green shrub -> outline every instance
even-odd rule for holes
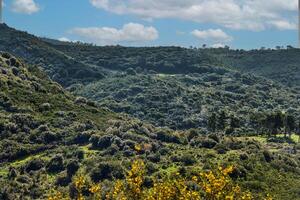
[[[49,162],[46,167],[47,171],[50,173],[57,173],[63,171],[65,169],[63,156],[59,155],[58,155],[54,157],[49,161]]]
[[[106,163],[100,163],[97,167],[93,169],[90,175],[92,180],[95,182],[104,181],[102,180],[107,179],[111,180],[114,178],[120,179],[124,178],[124,170],[120,166],[116,164]]]
[[[71,160],[71,162],[70,160],[66,166],[67,172],[68,177],[71,177],[79,170],[80,166],[78,162],[79,161],[73,160]]]
[[[30,161],[26,164],[25,168],[26,172],[35,171],[39,170],[44,167],[44,162],[40,159],[34,159]]]

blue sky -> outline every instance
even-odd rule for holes
[[[292,45],[297,46],[297,0],[204,0],[97,0],[4,0],[4,21],[10,26],[39,36],[72,41],[81,41],[103,45],[112,45],[119,44],[127,46],[155,46],[159,45],[200,46],[204,44],[211,46],[216,46],[228,45],[233,48],[239,48],[250,49],[254,48]]]

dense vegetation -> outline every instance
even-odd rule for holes
[[[261,48],[260,50],[232,50],[228,48],[221,48],[217,49],[209,48],[195,48],[167,47],[145,47],[135,48],[116,46],[111,46],[99,47],[89,44],[61,42],[54,40],[43,38],[38,38],[32,35],[10,28],[3,23],[0,27],[0,50],[9,52],[27,61],[28,63],[40,65],[45,69],[47,74],[52,78],[65,86],[78,82],[85,83],[100,79],[112,70],[124,71],[130,68],[134,68],[138,71],[143,70],[160,73],[177,74],[212,72],[206,66],[215,66],[232,69],[245,73],[250,73],[268,78],[290,87],[300,87],[300,82],[299,66],[300,58],[299,56],[300,50],[292,47],[272,49]]]
[[[248,51],[223,49],[190,49],[175,47],[131,48],[117,46],[111,47],[96,47],[92,45],[77,43],[67,43],[36,37],[0,24],[0,50],[5,50],[25,60],[28,65],[8,53],[0,52],[0,199],[16,200],[31,199],[62,199],[61,195],[75,199],[103,198],[106,194],[112,200],[114,192],[129,200],[138,191],[139,197],[134,199],[142,199],[146,196],[155,198],[161,195],[172,199],[187,197],[184,195],[195,195],[193,199],[219,199],[209,191],[217,192],[218,188],[226,188],[226,193],[237,187],[246,193],[235,192],[218,198],[240,199],[244,194],[248,194],[248,199],[264,199],[269,195],[274,199],[294,200],[300,198],[299,188],[300,182],[300,148],[297,135],[300,131],[299,111],[300,107],[299,81],[297,49]],[[132,192],[131,181],[138,184],[138,190]],[[232,187],[225,187],[220,180],[227,180]],[[227,169],[231,169],[225,177],[220,173]],[[221,187],[214,187],[217,182]]]
[[[92,196],[93,199],[120,200],[127,200],[131,199],[140,200],[154,200],[158,199],[173,200],[189,200],[212,199],[225,199],[248,200],[253,200],[253,195],[249,192],[241,191],[240,187],[232,182],[230,175],[233,171],[235,167],[231,166],[226,168],[220,167],[215,171],[195,173],[191,179],[184,178],[180,176],[180,173],[173,174],[172,177],[167,178],[162,181],[157,181],[152,183],[146,182],[145,175],[145,165],[143,161],[138,160],[133,162],[130,170],[126,176],[126,180],[122,181],[118,180],[111,188],[106,189],[107,185],[99,183],[94,183],[87,178],[81,175],[74,178],[74,193],[67,195],[73,198],[81,199],[85,199],[85,196]],[[63,199],[65,195],[59,192],[57,192],[50,197],[49,200]],[[268,200],[273,199],[268,193],[265,199]],[[88,195],[83,194],[88,192]],[[105,192],[104,190],[109,190]]]
[[[106,78],[92,84],[78,86],[71,88],[74,93],[94,100],[116,112],[124,112],[140,119],[145,120],[159,126],[165,126],[175,129],[180,129],[201,128],[205,132],[209,131],[209,125],[208,121],[212,114],[225,112],[224,121],[224,128],[220,131],[224,131],[226,127],[231,128],[231,134],[236,128],[238,133],[244,133],[255,134],[261,131],[257,127],[256,115],[265,115],[270,112],[277,111],[286,111],[297,119],[300,107],[298,92],[284,87],[266,79],[236,72],[228,71],[218,71],[203,73],[197,73],[185,75],[143,74],[138,73],[131,70],[125,74],[121,74]]]
[[[1,151],[0,180],[1,190],[0,194],[2,199],[44,199],[53,195],[52,189],[59,191],[63,194],[68,193],[73,194],[72,185],[73,176],[77,174],[86,174],[92,181],[110,185],[116,180],[121,180],[126,177],[126,172],[130,167],[130,163],[138,158],[144,160],[145,166],[145,184],[153,184],[153,181],[166,179],[169,175],[177,172],[183,176],[192,178],[195,173],[202,169],[209,169],[214,170],[218,166],[234,165],[235,169],[231,176],[234,182],[240,184],[241,189],[252,191],[255,199],[265,197],[268,193],[279,199],[297,199],[299,195],[298,191],[300,172],[299,145],[283,143],[267,142],[264,138],[240,137],[231,137],[213,134],[208,136],[197,130],[183,131],[173,131],[167,128],[157,128],[149,124],[122,116],[116,117],[116,115],[104,109],[99,108],[94,102],[81,98],[74,97],[57,84],[48,79],[46,75],[37,68],[31,66],[27,67],[17,59],[6,53],[2,53],[0,61],[1,71],[0,77],[1,83],[1,124],[0,145]]]
[[[91,45],[69,44],[67,45],[63,43],[53,45],[52,47],[86,63],[91,63],[95,65],[110,69],[119,70],[123,71],[129,68],[148,70],[155,71],[159,73],[179,74],[211,72],[206,66],[215,66],[232,69],[244,73],[250,73],[268,78],[291,87],[300,87],[300,76],[299,72],[300,68],[299,64],[300,60],[299,56],[300,50],[295,48],[288,47],[287,49],[265,49],[245,51],[246,50],[231,50],[227,48],[221,48],[217,49],[211,48],[192,48],[188,49],[179,47],[170,47],[132,48],[116,46],[110,47],[96,47]]]
[[[16,29],[10,28],[4,24],[0,24],[0,51],[4,51],[9,52],[23,59],[27,62],[31,64],[37,65],[43,68],[52,79],[58,82],[64,86],[67,86],[77,82],[87,82],[95,80],[98,80],[103,77],[105,73],[102,70],[90,65],[84,63],[79,60],[76,60],[69,56],[51,47],[41,39],[27,33],[15,30]]]

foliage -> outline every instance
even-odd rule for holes
[[[254,198],[250,192],[242,192],[240,187],[233,182],[229,175],[233,172],[234,168],[232,165],[226,168],[220,167],[215,171],[202,172],[192,177],[192,179],[184,178],[178,173],[173,176],[163,180],[156,180],[153,186],[149,188],[143,187],[145,171],[145,165],[143,161],[139,160],[135,160],[132,164],[131,168],[128,172],[125,181],[117,180],[111,188],[109,192],[102,194],[101,188],[106,187],[101,183],[92,183],[87,185],[85,177],[81,175],[74,179],[74,184],[77,191],[77,200],[85,200],[84,190],[87,187],[89,192],[88,196],[92,196],[95,199],[101,199],[103,194],[106,200],[111,200],[120,199],[124,200],[135,199],[135,200],[142,199],[153,200],[157,199],[168,200],[182,199],[187,200],[195,200],[202,199],[213,200],[224,199],[228,200],[233,199],[250,200]],[[54,193],[47,199],[51,200],[56,199],[61,196],[61,193]],[[272,199],[269,195],[267,199]]]

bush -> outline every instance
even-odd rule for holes
[[[213,148],[219,153],[217,154],[227,154],[225,153],[229,150],[226,144],[222,143],[220,143],[218,144]]]
[[[113,141],[113,137],[115,136],[111,135],[105,135],[103,136],[93,135],[90,140],[91,143],[92,141],[92,147],[94,148],[101,149],[99,150],[105,149],[111,146]]]
[[[39,170],[44,167],[44,162],[40,159],[34,159],[30,161],[26,164],[25,169],[26,172],[35,171]]]
[[[174,200],[185,199],[235,199],[240,200],[242,199],[249,200],[254,198],[250,192],[243,192],[242,188],[233,182],[230,176],[234,169],[232,166],[225,168],[220,168],[215,171],[210,171],[196,175],[191,179],[178,175],[168,176],[160,180],[153,180],[149,177],[145,176],[145,164],[141,161],[134,161],[129,172],[128,172],[125,180],[117,180],[112,186],[101,184],[101,187],[96,183],[91,184],[87,183],[85,176],[79,176],[75,179],[70,188],[70,197],[73,199],[84,199],[85,196],[89,196],[94,199],[100,199],[104,194],[106,199],[134,199],[138,200],[145,199],[170,199]],[[61,199],[56,196],[50,198],[53,199]],[[90,191],[87,194],[86,191]]]
[[[157,137],[157,139],[163,142],[171,143],[175,143],[180,144],[182,143],[180,139],[181,138],[173,134],[169,131],[165,131],[161,130],[162,131],[159,131],[156,133]]]
[[[67,164],[66,169],[67,167],[67,173],[68,177],[72,177],[78,170],[80,168],[79,164],[76,160],[72,160]]]
[[[9,180],[11,180],[15,179],[18,175],[18,173],[16,169],[11,167],[9,170],[9,172],[8,176]]]
[[[84,144],[88,143],[92,133],[89,131],[83,131],[85,132],[81,132],[76,135],[74,139],[74,143],[77,144]]]
[[[44,103],[40,105],[39,108],[39,109],[41,112],[48,111],[51,109],[51,105],[48,103]]]
[[[273,159],[273,157],[269,151],[265,150],[263,152],[264,157],[266,162],[271,162]]]
[[[160,149],[159,152],[160,154],[164,156],[165,155],[166,155],[171,151],[167,148],[164,147]]]
[[[160,155],[161,154],[158,153],[154,154],[147,156],[147,159],[151,161],[152,162],[156,163],[160,162]]]
[[[217,144],[218,143],[214,140],[209,138],[204,139],[201,143],[201,147],[210,149],[214,148]]]
[[[86,104],[88,100],[86,98],[82,97],[77,97],[74,102],[76,104]]]
[[[60,155],[58,155],[51,159],[49,163],[47,164],[46,168],[48,172],[53,173],[57,173],[63,171],[65,167],[64,166],[64,160],[62,156]]]
[[[199,136],[199,134],[197,130],[195,129],[191,129],[188,133],[187,139],[190,141],[194,138],[198,136]]]
[[[64,187],[69,185],[70,184],[72,180],[70,176],[60,175],[62,176],[59,176],[56,178],[55,185],[61,186],[65,186]]]
[[[59,139],[59,137],[56,133],[49,131],[47,131],[43,133],[43,140],[45,144],[48,144],[53,142]]]
[[[85,153],[83,150],[77,150],[76,153],[76,157],[80,160],[84,159]]]
[[[197,162],[196,161],[195,157],[191,154],[184,154],[180,157],[180,161],[184,163],[184,165],[192,165]]]
[[[111,179],[115,178],[119,179],[124,178],[124,172],[122,168],[118,165],[113,164],[109,163],[100,163],[97,167],[93,169],[90,175],[92,180],[95,182],[98,182],[103,180],[106,179],[113,180]]]
[[[50,130],[48,126],[46,125],[41,125],[37,128],[38,132],[42,133],[43,132],[49,131]]]

